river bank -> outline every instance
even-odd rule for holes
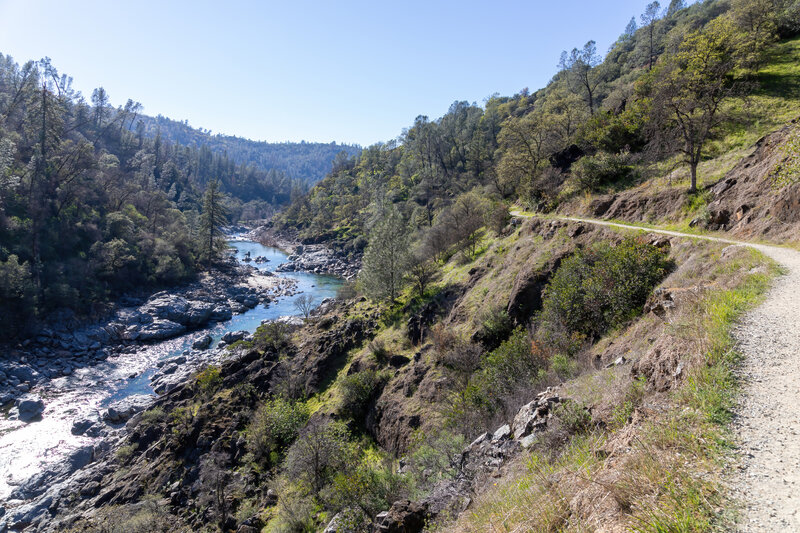
[[[5,518],[21,528],[48,506],[56,494],[113,449],[126,432],[126,420],[187,380],[205,365],[219,364],[230,355],[224,346],[247,337],[261,322],[298,314],[292,295],[310,293],[316,305],[335,295],[341,283],[338,279],[301,272],[290,275],[273,273],[288,257],[281,251],[243,240],[233,240],[234,256],[240,259],[232,270],[202,277],[195,283],[179,290],[154,294],[144,302],[119,308],[108,321],[72,331],[62,327],[18,347],[2,361],[6,392],[12,385],[17,405],[0,417],[0,500],[0,525]],[[20,397],[41,401],[34,413],[20,417]],[[267,259],[257,265],[240,262],[247,252]]]
[[[360,254],[349,254],[323,243],[304,243],[287,233],[277,231],[269,226],[265,226],[251,231],[248,235],[249,238],[266,246],[277,248],[288,254],[287,261],[278,267],[277,272],[297,272],[302,271],[341,277],[349,281],[355,280],[361,267]]]

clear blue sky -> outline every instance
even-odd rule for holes
[[[49,56],[58,69],[74,78],[74,86],[89,98],[94,87],[104,86],[116,106],[131,98],[142,103],[147,114],[160,114],[217,132],[270,141],[294,140],[352,142],[366,145],[395,138],[419,114],[440,117],[455,99],[481,103],[490,94],[512,95],[524,87],[541,88],[555,74],[560,52],[594,39],[602,53],[617,39],[632,16],[641,14],[648,0],[474,1],[407,0],[402,2],[372,1],[188,1],[0,0],[0,51],[22,62]]]

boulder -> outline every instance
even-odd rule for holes
[[[557,395],[549,395],[545,394],[540,396],[535,400],[520,408],[515,417],[511,427],[514,440],[520,440],[546,427],[551,411],[553,405],[562,401]]]
[[[213,304],[204,301],[192,300],[188,300],[184,297],[170,294],[158,293],[142,308],[143,311],[153,316],[183,325],[189,327],[196,328],[208,322],[213,314],[215,307]]]
[[[644,307],[644,314],[647,314],[651,312],[662,318],[666,315],[668,311],[674,308],[675,304],[672,291],[669,289],[661,288],[657,288],[648,299]]]
[[[33,369],[26,365],[16,364],[12,364],[4,368],[4,372],[7,376],[16,378],[20,382],[35,382],[38,377],[38,373]]]
[[[377,531],[381,533],[418,533],[424,529],[428,516],[428,505],[423,502],[413,502],[406,500],[402,500],[394,503],[388,512],[379,514],[376,518]]]
[[[88,433],[94,433],[91,429],[96,426],[97,420],[89,418],[83,418],[74,420],[71,429],[71,433],[74,435],[81,436],[83,435],[92,436]]]
[[[208,348],[212,342],[212,338],[210,334],[205,334],[193,342],[192,347],[193,349],[204,350]]]
[[[494,442],[506,439],[510,437],[512,433],[511,428],[507,423],[497,429],[492,436],[492,441]]]
[[[221,340],[227,344],[231,344],[238,341],[243,339],[249,332],[241,330],[240,331],[228,332],[224,334]]]
[[[182,324],[165,319],[156,319],[151,323],[139,329],[138,334],[135,338],[131,338],[131,340],[139,340],[143,341],[162,340],[173,338],[185,332],[187,328]]]
[[[215,306],[210,316],[210,321],[219,322],[229,320],[231,319],[233,314],[232,310],[229,306],[225,305]]]
[[[103,412],[101,416],[104,421],[115,424],[124,422],[137,413],[145,409],[153,400],[153,396],[141,394],[139,395],[133,395],[113,403]]]
[[[44,403],[38,396],[28,396],[18,399],[16,406],[17,406],[19,419],[25,422],[28,422],[41,415],[44,410]]]

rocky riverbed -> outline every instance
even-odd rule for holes
[[[220,363],[231,355],[225,346],[248,338],[261,322],[299,313],[291,297],[301,292],[312,294],[317,305],[334,295],[341,282],[337,279],[300,272],[289,275],[271,272],[287,259],[284,253],[248,241],[233,241],[236,256],[241,260],[246,251],[269,256],[270,260],[257,265],[244,264],[206,276],[179,290],[154,294],[145,299],[125,301],[102,323],[73,327],[65,321],[51,324],[35,337],[6,350],[0,364],[0,388],[5,405],[0,420],[0,530],[4,531],[4,523],[22,530],[38,520],[64,488],[88,483],[97,461],[106,456],[126,434],[128,421],[163,395],[189,380],[202,366]]]
[[[76,370],[121,354],[131,354],[146,348],[149,343],[171,339],[214,323],[230,320],[234,314],[241,314],[261,304],[268,304],[275,299],[294,295],[297,283],[290,278],[273,276],[271,272],[248,266],[238,266],[227,270],[205,274],[195,283],[178,290],[158,292],[136,306],[137,300],[129,298],[105,321],[73,329],[65,322],[55,322],[44,328],[34,337],[3,350],[4,355],[0,361],[0,405],[15,404],[11,411],[11,417],[21,416],[29,420],[42,412],[34,413],[22,403],[31,399],[30,392],[36,385],[47,380],[70,375]]]
[[[356,253],[356,259],[329,245],[317,243],[302,243],[290,235],[275,231],[273,228],[267,226],[251,231],[246,237],[267,246],[274,247],[282,250],[289,254],[288,260],[275,270],[281,272],[296,272],[301,271],[336,276],[349,280],[354,280],[361,268],[361,262]],[[259,258],[253,257],[254,262]]]

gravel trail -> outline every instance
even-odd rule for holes
[[[735,495],[742,504],[738,527],[740,533],[771,532],[800,532],[800,252],[791,249],[707,236],[702,236],[583,218],[557,217],[563,220],[639,230],[673,236],[694,238],[755,248],[780,264],[787,273],[776,280],[762,305],[748,313],[734,330],[734,336],[744,357],[741,369],[742,389],[733,429],[737,439],[739,455],[738,472],[732,472],[730,482]],[[519,212],[512,212],[514,216],[531,217]]]

